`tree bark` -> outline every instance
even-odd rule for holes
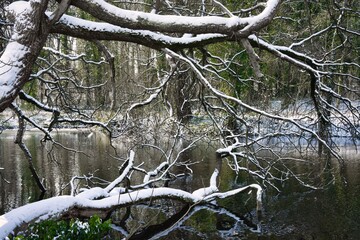
[[[35,1],[35,0],[27,3],[26,9],[21,12],[16,12],[18,7],[21,7],[16,2],[12,4],[8,16],[9,20],[14,22],[12,38],[11,39],[0,59],[0,112],[1,112],[8,108],[26,82],[28,82],[32,69],[32,67],[47,39],[49,32],[49,20],[45,13],[48,4],[48,0]]]

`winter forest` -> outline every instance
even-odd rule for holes
[[[358,0],[126,0],[34,0],[24,1],[0,0],[0,205],[0,239],[43,239],[40,230],[44,225],[53,239],[254,239],[261,236],[286,239],[327,239],[334,235],[339,239],[353,239],[360,234],[360,224],[353,221],[360,213],[360,155],[357,147],[360,143],[360,4]],[[335,227],[321,229],[325,223],[311,227],[312,223],[298,219],[303,214],[315,218],[339,219]],[[312,205],[293,221],[292,206]],[[70,162],[85,159],[86,171]],[[26,167],[29,176],[26,181],[20,163]],[[279,202],[287,202],[286,208]]]

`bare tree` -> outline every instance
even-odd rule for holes
[[[308,152],[317,152],[319,156],[333,156],[341,161],[334,135],[352,136],[355,144],[360,135],[359,122],[359,60],[357,54],[352,55],[355,59],[349,59],[342,52],[354,47],[359,51],[358,13],[352,3],[333,4],[327,9],[323,6],[317,6],[330,20],[315,25],[311,8],[305,17],[301,15],[291,1],[270,0],[258,3],[249,8],[241,6],[232,7],[218,1],[204,2],[198,6],[178,6],[168,1],[155,1],[154,6],[142,5],[131,11],[131,4],[91,0],[63,1],[31,0],[11,3],[5,2],[7,19],[1,22],[2,31],[11,31],[0,59],[0,113],[9,107],[18,114],[20,128],[17,142],[32,162],[21,139],[25,120],[43,132],[46,140],[53,141],[51,133],[56,124],[78,124],[103,127],[112,139],[136,134],[138,143],[145,142],[147,130],[157,137],[172,129],[176,137],[189,134],[194,140],[177,154],[164,152],[167,160],[152,170],[143,169],[133,163],[135,153],[131,151],[118,178],[103,188],[92,188],[78,194],[73,186],[71,196],[57,197],[17,209],[0,217],[0,229],[4,237],[24,222],[53,217],[58,214],[65,214],[87,216],[89,209],[110,212],[115,208],[159,198],[173,198],[191,204],[210,201],[218,197],[223,198],[251,188],[257,189],[257,202],[260,210],[262,189],[258,183],[219,194],[216,184],[218,170],[214,170],[209,186],[190,193],[166,187],[150,188],[154,182],[164,182],[171,174],[171,168],[179,163],[179,156],[205,135],[218,140],[222,146],[217,150],[218,157],[226,159],[235,172],[245,171],[262,185],[278,188],[276,182],[294,178],[307,187],[318,188],[316,179],[326,166],[323,161],[316,163],[308,160]],[[122,89],[123,83],[116,83],[118,72],[110,46],[114,42],[128,42],[133,49],[150,48],[146,61],[134,50],[131,55],[132,88]],[[28,117],[13,103],[18,97],[40,109],[52,113],[51,123],[46,127]],[[40,210],[35,215],[18,217],[20,212],[28,208],[40,209],[39,205],[57,203],[64,198],[64,205]],[[127,184],[127,189],[116,187],[129,179],[134,171],[145,174],[143,183],[138,185]],[[75,47],[64,47],[70,40],[86,42],[85,50],[96,49],[95,54],[83,53]],[[40,100],[23,90],[28,82],[39,82]],[[304,181],[303,174],[290,167],[293,162],[309,166],[304,173],[313,177],[315,182]],[[209,120],[204,133],[191,122],[203,119]],[[119,92],[126,92],[130,96],[123,102],[113,102],[120,99]],[[102,98],[110,85],[113,99]],[[299,27],[306,20],[308,28],[299,33]],[[98,115],[105,109],[112,109],[106,114],[106,120]],[[154,130],[156,125],[162,127],[160,134]],[[282,100],[278,106],[272,98]],[[279,27],[280,31],[274,31],[271,27]],[[290,91],[294,84],[300,86]],[[292,77],[289,72],[297,72]]]

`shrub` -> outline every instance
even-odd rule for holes
[[[84,222],[78,219],[71,219],[70,221],[60,220],[62,221],[48,220],[42,221],[42,222],[30,225],[28,229],[14,237],[13,239],[17,240],[24,239],[34,240],[43,239],[53,239],[62,240],[75,239],[79,240],[83,239],[90,240],[95,240],[105,238],[108,233],[110,229],[111,219],[104,222],[98,216],[94,215],[87,221],[89,222]]]

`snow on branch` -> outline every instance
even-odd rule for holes
[[[124,27],[120,27],[109,23],[99,22],[94,22],[67,15],[63,15],[61,19],[52,27],[51,31],[54,33],[61,33],[75,37],[87,39],[107,40],[128,41],[154,48],[159,48],[167,46],[170,47],[183,46],[187,46],[203,44],[207,44],[220,41],[227,38],[227,35],[215,33],[201,34],[191,37],[175,37],[160,33],[147,30],[135,30]]]
[[[123,180],[127,175],[131,169],[133,165],[135,154],[135,152],[134,151],[130,151],[130,154],[129,159],[127,165],[119,177],[116,179],[105,188],[106,191],[109,192],[118,184],[122,182]]]
[[[42,220],[59,217],[71,211],[79,211],[88,209],[103,210],[109,210],[119,207],[123,207],[145,201],[164,198],[173,199],[193,204],[197,204],[209,202],[217,198],[225,198],[247,190],[252,188],[257,190],[257,210],[261,211],[262,195],[262,189],[258,184],[253,184],[240,188],[221,193],[217,191],[216,180],[219,172],[216,168],[213,174],[212,174],[209,187],[200,189],[191,193],[177,189],[165,187],[143,189],[126,193],[120,192],[117,194],[108,194],[108,192],[116,186],[127,174],[131,168],[135,153],[131,150],[128,166],[120,176],[105,188],[96,187],[88,190],[75,196],[60,196],[47,199],[32,203],[15,209],[1,216],[0,217],[0,239],[6,238],[10,234],[19,226],[38,220]]]
[[[243,31],[242,34],[249,33],[252,31],[257,30],[267,25],[274,15],[281,2],[280,0],[269,0],[266,2],[266,6],[260,14],[242,18],[235,16],[228,18],[224,17],[210,16],[193,17],[170,15],[158,15],[158,14],[127,10],[119,8],[103,0],[78,0],[71,3],[99,19],[117,26],[133,29],[140,29],[153,31],[166,32],[192,33],[196,34],[207,33],[221,33],[230,34],[237,31]]]
[[[262,211],[262,195],[263,191],[260,185],[256,184],[250,184],[250,185],[240,188],[222,193],[216,192],[204,197],[204,201],[210,201],[216,198],[226,198],[228,197],[244,191],[252,188],[256,190],[257,211]]]
[[[22,59],[24,55],[29,53],[29,48],[19,43],[15,42],[10,42],[6,47],[4,53],[0,59],[0,101],[9,94],[13,90],[11,86],[15,83],[22,69]]]
[[[58,109],[47,106],[49,105],[44,104],[35,98],[27,94],[22,90],[19,93],[20,98],[36,106],[40,109],[49,112],[60,113],[60,111]]]
[[[67,11],[70,6],[71,0],[62,0],[59,4],[58,8],[53,13],[50,18],[50,20],[52,24],[59,20],[60,17]]]
[[[17,104],[12,103],[10,106],[11,109],[16,112],[20,119],[25,120],[31,124],[36,128],[38,129],[45,134],[47,140],[49,140],[53,141],[52,137],[49,130],[48,130],[44,128],[38,124],[24,113],[21,109],[21,108],[16,105]]]
[[[161,164],[152,171],[148,172],[147,173],[144,178],[143,183],[146,184],[150,181],[150,177],[153,177],[158,175],[160,171],[164,171],[163,170],[168,168],[169,164],[168,162],[162,162]]]
[[[111,130],[109,128],[105,123],[98,121],[87,120],[81,119],[74,119],[62,117],[63,118],[58,118],[57,121],[59,123],[66,123],[77,124],[81,124],[93,126],[97,126],[101,127],[111,134]]]
[[[45,23],[42,23],[43,17],[43,12],[46,6],[47,1],[30,0],[32,1],[18,1],[14,2],[7,7],[7,17],[13,24],[11,38],[0,58],[0,112],[7,108],[15,98],[21,88],[29,79],[33,64],[45,42],[48,35],[47,27]]]
[[[216,179],[219,173],[219,172],[216,168],[212,175],[210,179],[210,186],[205,188],[201,188],[197,190],[196,190],[191,194],[199,198],[203,198],[208,195],[218,191],[218,189],[216,185]]]

